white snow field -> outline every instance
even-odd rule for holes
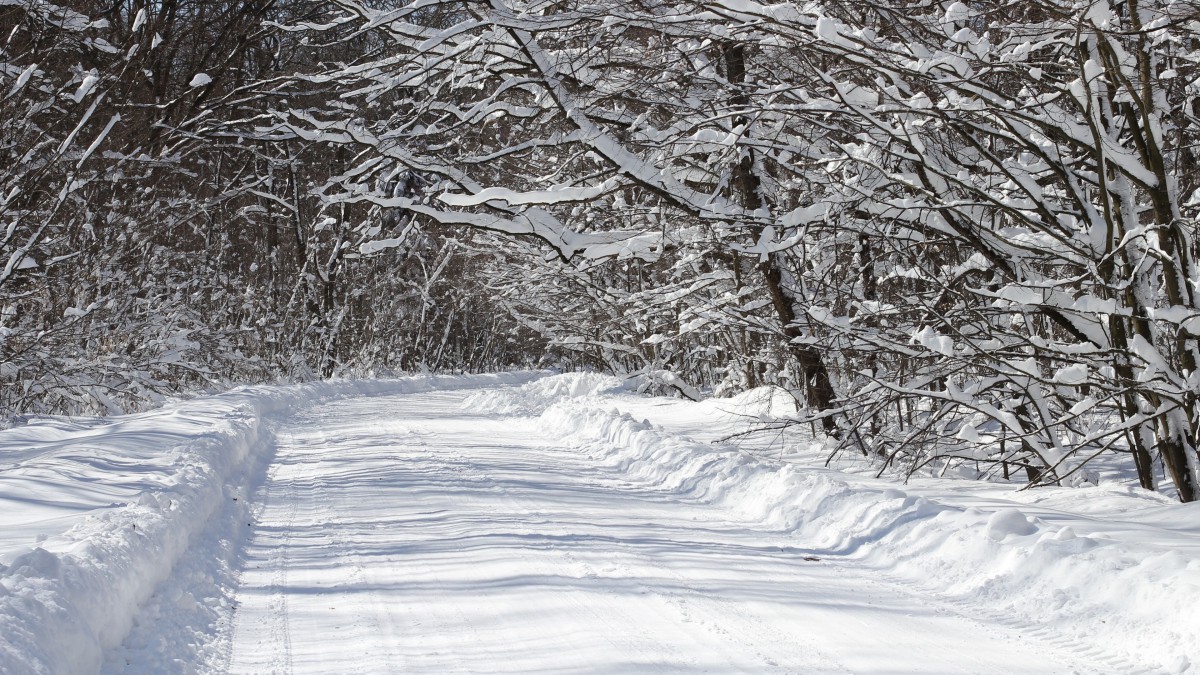
[[[1017,491],[1010,485],[927,478],[906,483],[824,466],[824,456],[756,442],[735,446],[709,443],[780,405],[767,391],[700,403],[625,394],[615,379],[594,375],[509,374],[244,389],[171,405],[151,413],[99,420],[40,419],[0,435],[0,673],[347,673],[436,672],[1167,673],[1200,672],[1200,509],[1118,485]]]

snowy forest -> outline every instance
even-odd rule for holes
[[[829,448],[906,472],[954,462],[1030,484],[1070,484],[1097,458],[1123,463],[1141,486],[1193,502],[1200,494],[1200,275],[1196,237],[1200,198],[1200,4],[1191,0],[876,0],[759,3],[754,0],[87,0],[58,5],[40,0],[0,0],[0,409],[5,415],[131,412],[171,395],[238,383],[409,372],[473,372],[546,367],[637,375],[652,390],[698,400],[772,384],[796,397],[795,423],[827,436]]]

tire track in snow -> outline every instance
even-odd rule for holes
[[[600,634],[612,647],[616,653],[637,653],[641,658],[640,662],[649,664],[657,660],[663,665],[675,662],[688,662],[688,656],[673,645],[666,645],[666,659],[661,649],[657,652],[652,652],[638,642],[628,639],[619,640],[618,637],[626,633],[629,626],[637,624],[644,615],[636,615],[614,605],[605,606],[606,613],[593,601],[574,593],[569,596],[576,610],[587,613],[606,628]],[[476,470],[471,477],[486,485],[488,489],[501,495],[509,503],[515,506],[512,512],[521,514],[525,528],[517,534],[537,536],[536,527],[552,525],[551,521],[541,516],[535,504],[514,494],[486,473]],[[568,567],[578,572],[578,576],[599,580],[601,576],[590,565],[577,561],[568,550],[554,544],[552,540],[543,550],[560,557],[568,562]],[[527,548],[518,551],[519,558],[531,567],[537,564]],[[451,451],[447,453],[458,462],[469,464],[471,460],[460,453]],[[643,589],[643,593],[648,593],[648,589]],[[688,666],[697,666],[694,662]],[[538,436],[535,431],[531,436]]]
[[[261,569],[269,570],[269,580],[266,585],[271,599],[266,603],[270,612],[255,615],[247,632],[259,638],[254,641],[254,653],[257,659],[268,657],[262,664],[275,673],[291,673],[292,640],[290,631],[287,595],[289,565],[288,560],[292,529],[296,520],[299,506],[294,476],[281,481],[279,474],[286,471],[287,466],[276,463],[268,472],[267,479],[258,496],[260,504],[253,522],[254,534],[246,549],[259,549],[269,545],[269,555],[253,570],[244,569],[239,579],[239,585],[262,574]],[[281,431],[277,435],[276,459],[296,446],[295,434]],[[264,524],[264,517],[268,507],[277,503],[284,504],[285,514],[279,525]],[[235,640],[231,646],[231,660],[242,656],[245,647],[239,648],[239,642]],[[263,526],[272,527],[276,533],[268,538],[262,536]]]

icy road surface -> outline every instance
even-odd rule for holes
[[[629,474],[541,433],[538,419],[474,414],[460,405],[469,392],[451,391],[337,401],[309,409],[278,429],[278,451],[259,495],[232,622],[229,670],[236,673],[306,673],[504,671],[575,672],[656,671],[855,673],[994,673],[1115,672],[1126,668],[1069,644],[1049,644],[1036,637],[1036,627],[985,621],[898,584],[885,582],[855,561],[805,548],[805,541],[756,528],[719,508],[632,480]]]

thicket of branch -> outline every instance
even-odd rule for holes
[[[706,1],[279,2],[27,3],[0,7],[3,180],[0,371],[10,409],[69,412],[222,381],[423,368],[478,369],[549,362],[640,374],[661,389],[699,398],[770,384],[788,388],[835,451],[857,452],[909,471],[958,465],[1039,484],[1076,480],[1093,457],[1120,455],[1144,487],[1196,499],[1200,434],[1196,244],[1198,7],[1191,2],[1162,0],[794,3]]]

